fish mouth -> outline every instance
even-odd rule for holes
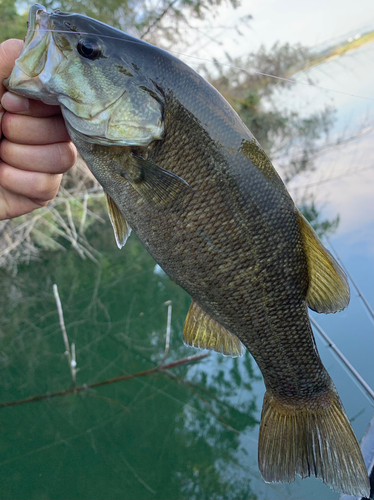
[[[43,5],[39,4],[35,4],[30,7],[28,17],[28,29],[25,44],[26,46],[31,41],[33,36],[33,32],[39,29],[40,30],[45,29],[43,30],[49,29],[49,14],[47,10]]]
[[[48,47],[51,40],[51,36],[49,18],[49,14],[45,8],[39,4],[35,4],[30,8],[28,20],[28,30],[24,47],[16,64],[22,72],[31,77],[35,77],[40,75],[45,68],[48,54]]]
[[[52,13],[40,4],[35,4],[29,9],[28,24],[28,29],[24,45],[19,57],[15,62],[15,66],[9,78],[4,80],[4,84],[7,89],[30,98],[40,98],[48,104],[57,104],[57,97],[48,91],[48,82],[56,71],[57,66],[61,63],[64,58],[56,46],[53,39],[51,28],[50,17]]]

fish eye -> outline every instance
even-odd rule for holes
[[[85,58],[92,60],[97,59],[101,54],[101,49],[99,45],[95,39],[93,38],[84,37],[79,40],[77,45],[77,49],[80,55]]]

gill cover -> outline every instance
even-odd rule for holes
[[[163,115],[163,107],[161,98],[155,99],[155,93],[149,81],[145,82],[141,74],[137,78],[129,79],[120,85],[121,94],[101,111],[92,110],[91,103],[84,102],[83,97],[79,102],[63,95],[59,99],[64,118],[78,133],[84,135],[85,140],[96,144],[109,145],[113,144],[121,146],[145,146],[154,140],[162,139],[164,130]],[[95,80],[95,68],[92,69],[91,87],[92,100],[96,101],[95,94],[100,99],[101,90],[97,88]],[[109,98],[103,101],[108,102]]]

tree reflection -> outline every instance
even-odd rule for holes
[[[213,354],[204,362],[191,366],[178,367],[168,374],[161,373],[77,395],[2,410],[0,444],[1,478],[5,498],[51,497],[58,498],[158,498],[163,499],[186,498],[256,498],[252,490],[241,436],[257,425],[256,414],[258,410],[252,385],[256,378],[249,353],[242,359],[231,359]],[[123,373],[131,373],[152,367],[162,360],[165,341],[166,309],[162,303],[173,298],[172,337],[168,362],[199,352],[182,345],[182,329],[191,298],[156,267],[155,263],[134,236],[121,253],[116,247],[109,223],[105,229],[99,224],[92,228],[88,241],[101,252],[98,267],[92,261],[82,261],[75,251],[47,253],[44,262],[19,267],[17,278],[2,273],[0,316],[2,376],[0,382],[3,402],[39,393],[57,391],[71,385],[51,284],[58,283],[69,340],[76,343],[78,368],[77,384],[96,382]],[[19,469],[29,478],[27,482],[18,480]]]
[[[177,480],[181,482],[181,489],[184,498],[211,498],[211,492],[215,492],[213,498],[257,498],[251,490],[249,477],[243,482],[237,482],[237,470],[241,468],[242,454],[238,453],[241,447],[241,433],[247,429],[255,427],[259,422],[255,419],[256,399],[252,391],[251,382],[257,378],[253,373],[251,357],[247,353],[244,361],[217,358],[191,369],[184,384],[192,390],[195,396],[184,408],[183,414],[177,419],[176,433],[179,446],[184,446],[185,469],[177,474]],[[243,403],[237,403],[237,395],[242,391],[246,391]],[[219,490],[212,485],[219,485]],[[197,454],[196,449],[201,450]]]

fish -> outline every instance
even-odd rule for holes
[[[38,3],[29,8],[29,27],[23,49],[10,76],[4,83],[8,90],[46,103],[59,105],[71,139],[106,194],[109,215],[119,249],[124,246],[132,230],[168,276],[190,294],[192,301],[184,324],[183,341],[193,347],[213,350],[232,357],[242,356],[247,348],[260,368],[266,388],[261,417],[258,450],[259,469],[266,482],[293,482],[296,476],[316,476],[334,490],[359,497],[370,495],[368,475],[359,446],[332,380],[320,359],[309,320],[308,308],[321,313],[334,313],[348,306],[350,294],[346,275],[297,208],[264,150],[236,113],[218,91],[186,64],[166,51],[83,15],[48,10]]]

